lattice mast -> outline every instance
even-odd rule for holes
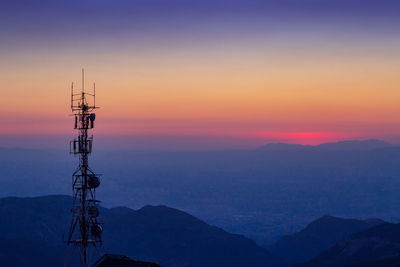
[[[94,128],[95,115],[94,110],[98,108],[95,103],[95,84],[93,88],[93,93],[89,93],[85,92],[84,83],[84,71],[82,68],[82,88],[80,93],[75,94],[72,83],[71,90],[71,107],[75,121],[74,125],[74,129],[78,132],[78,136],[73,139],[70,143],[70,153],[79,156],[79,166],[72,175],[73,205],[71,211],[73,217],[72,220],[67,241],[68,245],[75,245],[80,250],[80,261],[81,267],[86,267],[88,263],[88,251],[90,247],[96,248],[102,244],[102,227],[98,220],[99,212],[98,205],[99,201],[96,198],[96,189],[100,184],[99,175],[93,172],[88,163],[88,156],[92,153],[93,136],[88,134],[89,130]]]

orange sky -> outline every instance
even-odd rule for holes
[[[349,38],[327,34],[299,35],[290,32],[283,36],[269,36],[258,33],[247,35],[244,39],[228,37],[178,43],[179,39],[164,45],[154,43],[147,45],[136,43],[128,36],[122,36],[118,39],[84,40],[75,46],[71,43],[56,45],[41,45],[33,44],[23,48],[0,50],[0,86],[2,94],[0,100],[0,134],[19,134],[72,133],[72,127],[69,106],[70,82],[80,83],[80,68],[85,66],[87,87],[96,82],[98,95],[97,102],[100,106],[96,130],[97,134],[202,135],[235,136],[254,138],[269,138],[296,142],[313,143],[339,139],[383,138],[393,142],[400,134],[400,53],[398,49],[399,41],[396,37],[386,37],[381,40],[364,36]]]

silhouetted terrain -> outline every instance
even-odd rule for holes
[[[397,210],[400,205],[398,194],[400,186],[400,148],[375,139],[365,141],[350,141],[321,145],[317,147],[293,145],[270,145],[266,147],[281,146],[287,147],[283,149],[258,148],[250,150],[202,151],[126,151],[96,150],[90,160],[92,167],[96,172],[105,174],[97,193],[98,197],[106,207],[122,205],[136,209],[148,204],[155,205],[163,204],[183,210],[211,224],[221,227],[229,232],[243,234],[264,246],[272,245],[280,236],[299,231],[312,221],[326,214],[348,218],[363,218],[372,217],[391,222],[400,222],[400,216]],[[71,194],[71,175],[76,166],[76,159],[65,150],[55,151],[46,150],[0,149],[0,196],[36,196],[52,194]],[[101,146],[95,138],[95,148]]]
[[[103,253],[124,254],[134,259],[155,262],[165,267],[176,266],[281,266],[279,256],[285,263],[298,263],[309,260],[300,266],[349,266],[355,264],[359,267],[364,266],[396,266],[400,255],[400,224],[387,223],[377,219],[361,220],[347,219],[325,216],[311,223],[302,231],[283,237],[271,248],[272,252],[268,252],[243,236],[228,233],[217,227],[211,226],[182,211],[164,206],[146,206],[138,210],[133,210],[125,207],[101,208],[101,221],[105,223]],[[0,266],[63,266],[66,255],[74,250],[68,250],[62,242],[62,235],[67,232],[71,216],[69,212],[72,199],[67,196],[47,196],[32,198],[21,198],[11,197],[0,199]],[[77,263],[76,250],[75,256],[69,259],[69,266],[73,266]],[[93,255],[91,259],[95,260],[100,255]],[[319,255],[310,260],[315,255]]]
[[[328,150],[345,151],[365,151],[385,148],[392,147],[393,145],[384,141],[380,140],[370,139],[371,140],[357,141],[343,141],[332,143],[324,143],[319,145],[314,148],[318,149]]]
[[[306,150],[304,149],[313,150],[350,151],[366,151],[370,150],[377,149],[392,147],[393,145],[384,141],[380,140],[370,139],[371,140],[359,141],[343,141],[331,143],[324,143],[316,146],[295,144],[277,143],[271,143],[260,147],[260,149],[267,150],[283,151]]]
[[[282,237],[279,241],[270,248],[272,252],[280,256],[285,262],[287,264],[301,263],[311,259],[319,255],[323,251],[331,247],[351,234],[363,231],[373,226],[383,223],[383,221],[377,219],[361,220],[337,218],[330,216],[325,216],[312,222],[304,229],[296,233]]]
[[[392,265],[399,262],[400,250],[400,224],[384,223],[355,234],[354,234],[347,238],[320,254],[319,256],[303,265],[306,266],[347,266],[351,265],[362,266],[394,266]]]
[[[105,223],[104,232],[104,251],[109,253],[124,254],[134,259],[152,261],[160,264],[165,267],[172,266],[276,266],[277,261],[275,257],[249,239],[239,235],[230,234],[219,228],[211,226],[184,212],[163,206],[146,206],[138,210],[126,208],[101,209],[101,220]],[[69,212],[72,199],[65,196],[48,196],[33,198],[18,198],[12,197],[0,199],[0,266],[63,266],[65,252],[62,242],[62,234],[67,232],[71,216]]]
[[[396,267],[400,266],[400,256],[395,256],[397,257],[393,257],[380,260],[377,261],[367,262],[351,265],[350,267]]]

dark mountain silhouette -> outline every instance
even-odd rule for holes
[[[400,146],[368,150],[330,150],[307,148],[294,151],[269,151],[264,149],[196,152],[192,151],[178,152],[105,150],[96,152],[91,160],[93,168],[102,173],[116,174],[110,179],[102,179],[101,198],[110,206],[120,205],[137,207],[146,205],[162,203],[172,207],[179,207],[211,224],[219,226],[229,232],[243,234],[264,246],[272,245],[279,236],[301,230],[304,225],[324,214],[342,214],[346,217],[353,217],[363,218],[367,216],[377,217],[388,220],[397,216],[396,210],[399,205],[398,190],[400,186]],[[76,166],[75,159],[62,150],[44,150],[0,149],[0,196],[14,195],[19,196],[33,195],[70,194],[71,173]]]
[[[128,257],[121,255],[104,254],[92,267],[162,267],[159,265],[154,263],[138,261],[133,260]]]
[[[370,139],[366,140],[360,140],[362,141],[355,140],[343,141],[328,143],[324,143],[316,146],[295,144],[279,143],[270,143],[259,147],[264,150],[277,151],[289,151],[309,149],[327,150],[342,151],[361,151],[391,147],[395,145],[393,145],[384,141],[375,139]]]
[[[384,223],[355,234],[354,234],[322,253],[317,257],[303,265],[306,266],[348,266],[352,265],[361,266],[394,266],[392,264],[399,262],[400,250],[400,224]]]
[[[4,239],[0,236],[0,266],[15,267],[29,266],[30,267],[39,267],[62,266],[66,251],[61,243],[57,244],[49,244],[49,243],[37,240],[29,240],[20,238],[18,239]],[[77,263],[77,257],[71,263]],[[72,264],[67,266],[73,266]]]
[[[323,251],[331,247],[341,240],[347,237],[351,234],[363,231],[369,228],[377,225],[383,223],[383,221],[376,219],[361,220],[351,219],[346,219],[329,216],[325,216],[312,222],[303,230],[294,234],[282,237],[277,243],[270,248],[271,251],[278,255],[288,264],[292,264],[304,262],[318,256]]]
[[[172,266],[276,266],[277,260],[272,255],[249,239],[239,235],[230,234],[219,228],[211,226],[184,212],[164,206],[146,206],[138,210],[134,210],[127,208],[115,208],[111,209],[101,208],[101,221],[105,222],[104,233],[104,251],[108,253],[125,255],[136,260],[150,261],[158,263],[165,267]],[[63,266],[64,246],[62,242],[62,234],[67,232],[68,223],[71,219],[69,211],[72,199],[66,196],[48,196],[32,198],[20,198],[12,197],[0,199],[0,266]]]
[[[355,264],[348,267],[396,267],[400,266],[400,256],[395,256],[397,257],[393,257],[381,260],[369,262],[359,263],[361,264]]]

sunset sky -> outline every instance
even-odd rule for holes
[[[133,0],[9,1],[2,1],[0,12],[0,138],[0,145],[18,146],[18,136],[32,136],[23,144],[45,142],[40,136],[61,136],[73,134],[69,105],[70,83],[80,85],[80,68],[85,67],[87,89],[95,80],[99,107],[95,132],[103,140],[130,140],[132,147],[161,146],[179,146],[180,142],[188,146],[242,147],[259,145],[269,142],[282,142],[312,144],[341,140],[377,138],[400,144],[400,0],[234,0],[230,1],[212,0]]]

